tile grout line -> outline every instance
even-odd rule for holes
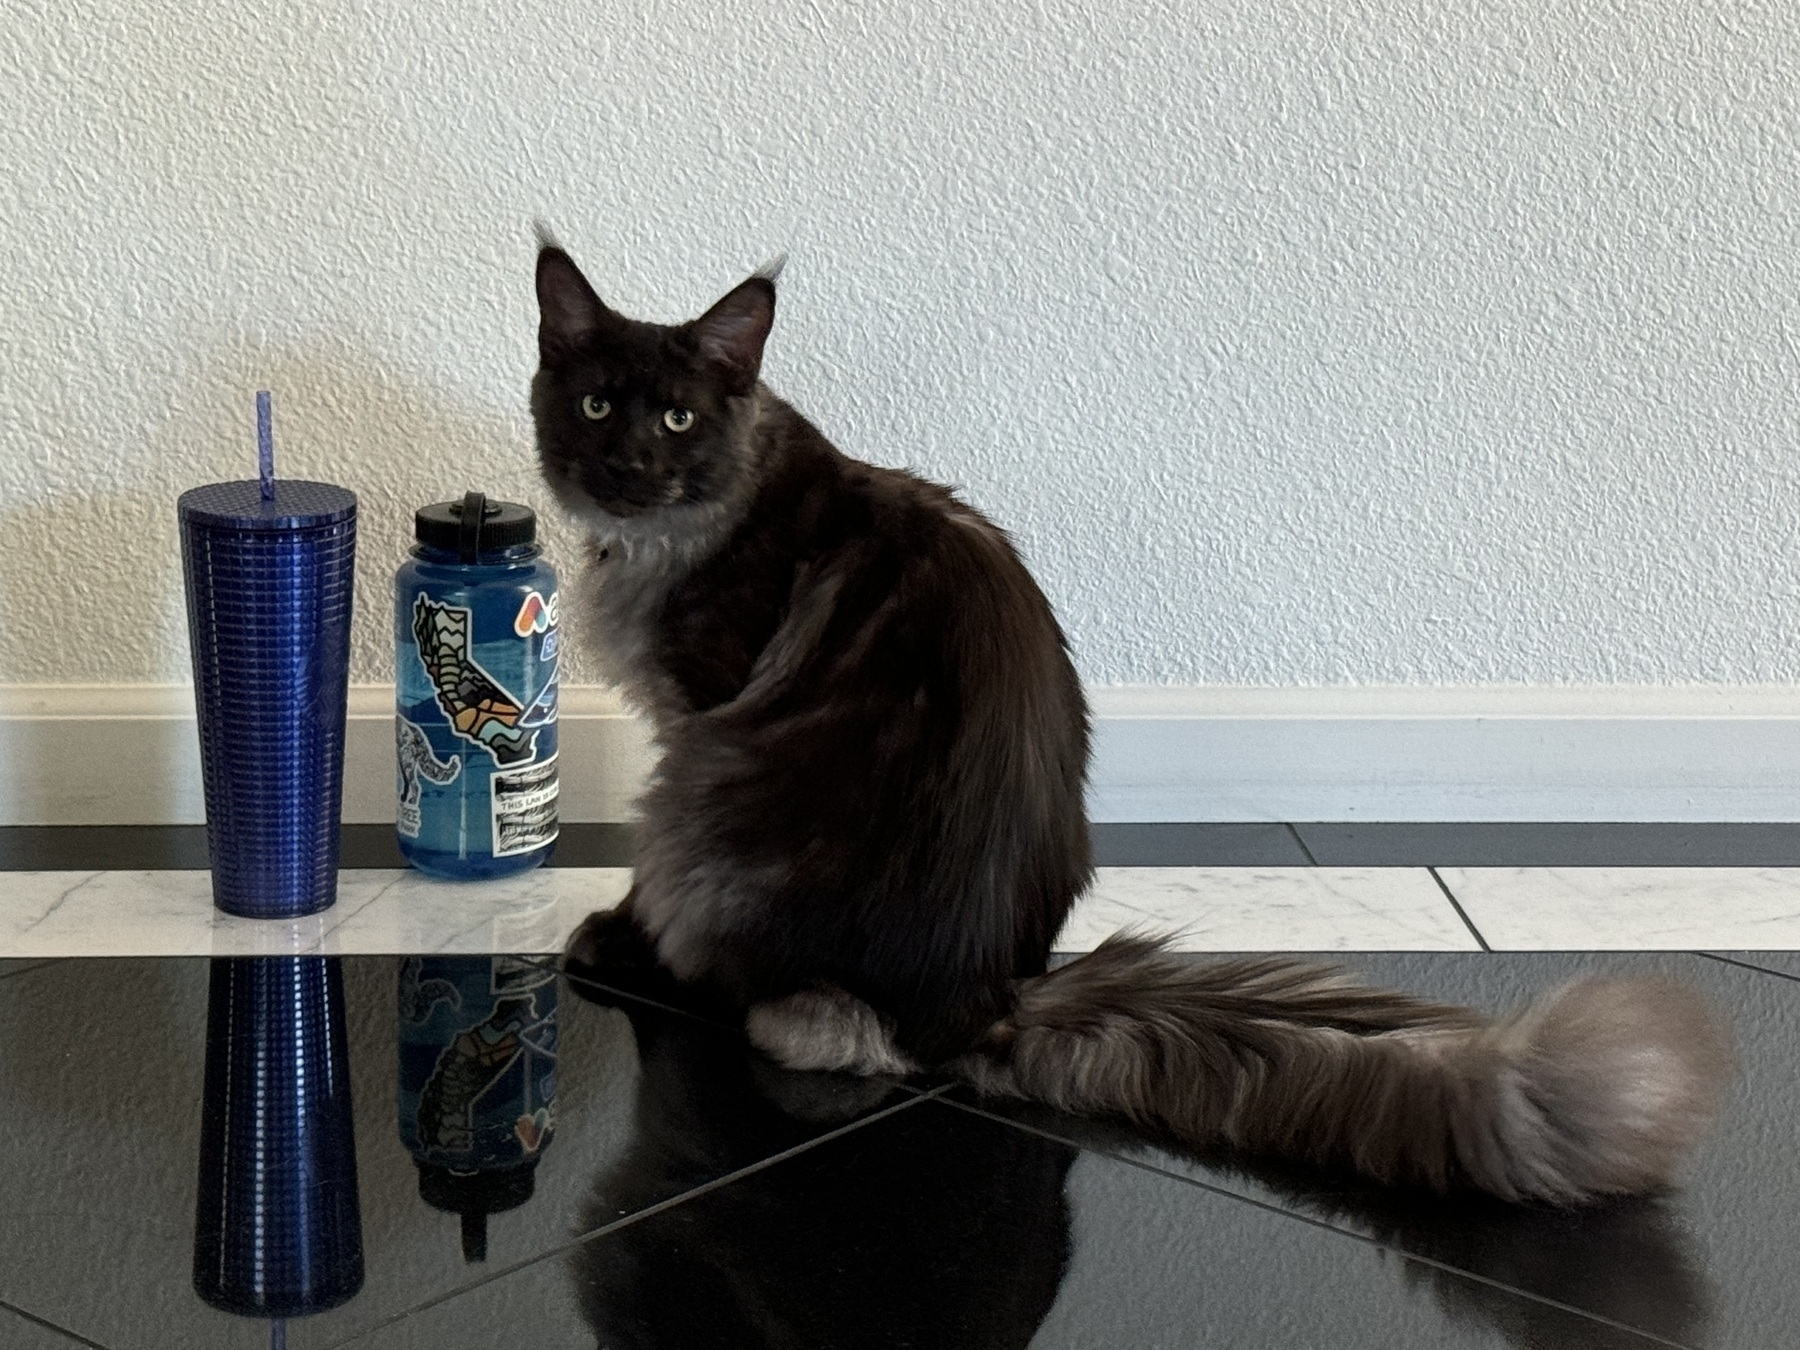
[[[1800,976],[1793,973],[1774,969],[1751,962],[1709,951],[1693,951],[1691,955],[1755,972],[1794,982],[1800,983]]]
[[[1294,823],[1288,822],[1283,822],[1284,826],[1300,849],[1309,866],[1317,867],[1319,865],[1315,856]]]
[[[70,1329],[21,1307],[9,1301],[0,1300],[0,1307],[16,1315],[27,1322],[40,1326],[89,1350],[107,1350],[103,1343],[85,1337]]]
[[[908,1109],[916,1108],[945,1094],[956,1084],[945,1084],[936,1089],[899,1102],[775,1154],[546,1249],[533,1256],[485,1273],[481,1279],[442,1293],[390,1316],[327,1346],[325,1350],[335,1350],[353,1344],[417,1314],[480,1289],[520,1271],[733,1184]]]
[[[1478,943],[1481,951],[1491,953],[1492,948],[1439,874],[1436,866],[1428,866],[1426,869],[1465,926]]]
[[[1395,1256],[1461,1278],[1631,1334],[1649,1342],[1679,1350],[1698,1350],[1682,1342],[1677,1342],[1603,1314],[1585,1309],[1391,1244],[1372,1235],[1336,1225],[1327,1220],[1231,1190],[1110,1149],[1065,1137],[1043,1128],[1028,1125],[954,1099],[939,1096],[930,1099],[1000,1125],[1120,1163],[1283,1218],[1294,1220],[1328,1233],[1353,1240]]]

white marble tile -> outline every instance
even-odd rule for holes
[[[298,920],[252,920],[221,914],[212,904],[210,874],[204,871],[38,872],[0,873],[0,957],[281,955],[294,954],[490,953],[546,954],[560,951],[570,931],[587,913],[616,904],[629,887],[629,869],[540,869],[521,876],[483,882],[441,882],[412,871],[374,870],[341,872],[337,902],[330,910]]]
[[[0,958],[125,955],[185,956],[215,955],[559,952],[571,930],[590,912],[616,904],[630,886],[628,869],[550,869],[496,881],[447,884],[410,871],[374,870],[341,873],[337,905],[323,913],[294,921],[248,920],[220,914],[212,905],[209,874],[203,871],[27,872],[0,874]],[[1102,868],[1094,890],[1077,906],[1056,947],[1081,952],[1121,927],[1176,935],[1176,950],[1467,950],[1476,945],[1426,871],[1417,869],[1221,868]]]
[[[1497,950],[1779,950],[1800,948],[1800,868],[1673,868],[1569,867],[1565,868],[1439,868],[1439,874],[1490,945]]]
[[[1187,868],[1101,867],[1094,889],[1075,907],[1056,944],[1058,952],[1086,951],[1120,928],[1178,935],[1173,949],[1185,952],[1266,951],[1476,950],[1478,945],[1425,868],[1249,867]]]

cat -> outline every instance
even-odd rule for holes
[[[1331,970],[1275,959],[1190,963],[1132,935],[1049,971],[1050,944],[1093,873],[1082,795],[1091,736],[1084,696],[1055,616],[1002,530],[943,486],[849,458],[758,378],[774,316],[778,265],[746,278],[696,320],[671,326],[632,320],[608,308],[564,249],[544,237],[536,264],[540,365],[530,391],[541,475],[589,537],[584,607],[604,673],[650,721],[661,757],[643,797],[634,884],[619,910],[593,915],[570,939],[568,968],[593,970],[618,943],[646,946],[675,988],[741,1015],[752,1042],[787,1067],[883,1075],[947,1070],[988,1093],[1024,1097],[1079,1114],[1125,1119],[1166,1141],[1350,1167],[1376,1180],[1563,1204],[1662,1187],[1715,1115],[1731,1066],[1722,1027],[1699,995],[1674,981],[1588,980],[1502,1020],[1357,984]]]

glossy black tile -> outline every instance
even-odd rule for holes
[[[292,1295],[291,1307],[337,1306],[284,1323],[289,1346],[319,1346],[354,1334],[404,1308],[563,1246],[574,1236],[808,1144],[891,1106],[910,1108],[921,1098],[886,1084],[782,1075],[749,1051],[737,1034],[623,998],[597,1004],[535,965],[472,957],[464,969],[385,958],[309,959],[340,971],[353,1144],[323,1138],[321,1079],[344,1071],[331,1054],[291,1058],[306,1074],[279,1072],[298,1035],[329,1045],[330,991],[292,1016],[275,997],[221,1002],[216,972],[258,963],[192,960],[62,960],[0,980],[0,1020],[11,1033],[0,1063],[0,1175],[6,1176],[7,1223],[0,1225],[0,1300],[115,1350],[155,1346],[232,1347],[270,1344],[271,1320],[220,1311],[216,1305],[278,1309],[275,1290],[317,1253],[343,1273]],[[328,1232],[318,1228],[319,1201],[353,1177],[359,1269],[331,1253],[350,1254],[351,1210],[335,1207]],[[222,1087],[257,1072],[259,1046],[278,1061],[249,1096]],[[312,1203],[246,1202],[244,1188],[282,1189]],[[593,1179],[617,1173],[626,1158],[625,1180],[597,1198]],[[724,1129],[683,1132],[682,1120],[725,1121]],[[513,1163],[535,1157],[528,1183]],[[198,1263],[212,1304],[195,1291]]]
[[[203,869],[209,866],[204,826],[0,826],[0,871],[66,871],[159,869]]]
[[[162,868],[205,868],[208,864],[204,826],[151,826],[145,827],[0,827],[0,871]],[[1310,861],[1289,827],[1276,823],[1176,823],[1106,823],[1093,826],[1096,860],[1103,866],[1301,866]],[[614,867],[631,865],[634,834],[629,823],[564,823],[549,867]],[[348,868],[398,868],[406,865],[388,825],[344,825],[341,838],[341,865]]]
[[[1472,823],[1328,822],[1295,824],[1294,828],[1319,866],[1709,866],[1800,866],[1800,823],[1694,823],[1476,822]]]
[[[1491,823],[1317,822],[1294,825],[1260,822],[1105,822],[1093,826],[1096,860],[1103,866],[1635,866],[1800,866],[1800,824]],[[208,863],[202,826],[0,826],[0,870],[203,869]],[[618,823],[565,823],[549,867],[629,867],[633,848],[631,825]],[[403,867],[390,826],[362,823],[343,827],[341,865],[356,868]]]
[[[589,1239],[479,1288],[413,1312],[350,1343],[357,1347],[479,1347],[498,1343],[597,1344],[616,1350],[691,1350],[695,1347],[926,1347],[975,1350],[1217,1346],[1460,1350],[1464,1347],[1642,1347],[1670,1343],[1340,1231],[936,1102],[929,1102],[714,1190]],[[1647,1322],[1642,1303],[1655,1303],[1678,1330],[1692,1326],[1685,1269],[1639,1263],[1620,1276],[1621,1303]],[[1538,1230],[1505,1235],[1524,1261],[1552,1264],[1599,1245],[1641,1256],[1624,1224],[1539,1246]]]
[[[1096,865],[1109,866],[1307,866],[1312,861],[1289,827],[1281,823],[1187,822],[1125,823],[1095,823],[1091,828]]]
[[[204,826],[0,826],[0,872],[31,870],[202,870],[210,866]],[[632,827],[615,823],[564,823],[549,867],[629,867],[632,855]],[[341,827],[340,865],[345,868],[402,868],[407,865],[397,846],[392,825],[350,824]]]
[[[955,1090],[951,1098],[1073,1143],[1101,1149],[1352,1234],[1373,1238],[1425,1260],[1582,1310],[1677,1344],[1726,1347],[1774,1346],[1797,1339],[1790,1329],[1800,1325],[1800,1283],[1792,1278],[1790,1256],[1800,1238],[1800,1083],[1791,1068],[1800,1033],[1800,982],[1690,954],[1383,954],[1323,957],[1381,983],[1498,1012],[1521,1005],[1532,994],[1593,973],[1662,973],[1689,980],[1711,998],[1731,1025],[1740,1069],[1717,1130],[1701,1144],[1679,1186],[1667,1197],[1570,1213],[1521,1209],[1474,1200],[1444,1201],[1366,1186],[1349,1179],[1240,1159],[1197,1160],[1146,1147],[1129,1133]]]

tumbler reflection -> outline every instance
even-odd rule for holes
[[[341,969],[335,957],[216,958],[211,964],[204,1094],[194,1248],[194,1287],[204,1302],[225,1312],[274,1320],[271,1337],[283,1340],[282,1319],[317,1313],[347,1302],[362,1286],[364,1274]]]

